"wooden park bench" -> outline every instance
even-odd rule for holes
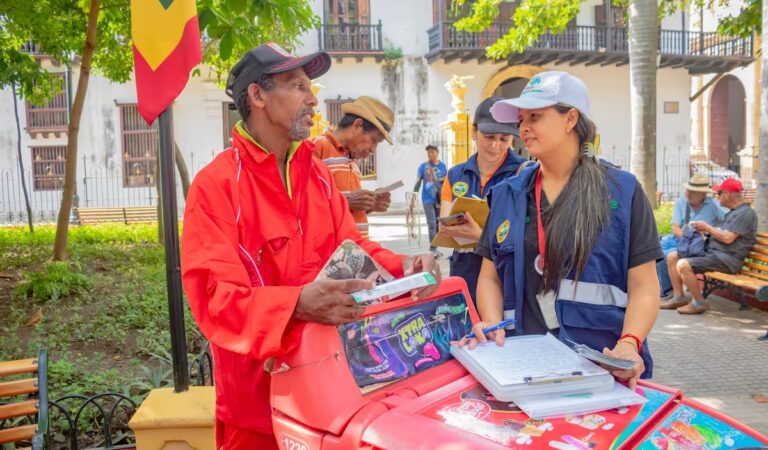
[[[740,304],[740,309],[748,309],[745,299],[745,293],[750,293],[760,300],[768,301],[768,232],[758,232],[755,245],[744,261],[741,271],[735,274],[730,274],[719,272],[704,272],[704,296],[707,296],[716,289],[726,289],[736,294]]]
[[[13,443],[21,443],[21,445],[30,445],[33,450],[42,449],[48,422],[47,369],[47,353],[46,349],[40,349],[37,359],[28,359],[0,362],[0,444]],[[31,447],[15,447],[19,448],[29,448]]]
[[[120,222],[128,224],[157,221],[157,207],[153,206],[147,207],[128,207],[106,208],[76,208],[75,210],[78,220],[81,225],[85,225],[97,223]]]

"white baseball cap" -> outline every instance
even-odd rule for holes
[[[564,104],[575,108],[582,114],[588,117],[590,113],[590,105],[587,87],[581,79],[562,71],[545,71],[534,76],[525,87],[519,97],[496,102],[491,109],[491,114],[496,121],[504,123],[517,123],[519,119],[519,109],[536,109],[549,107],[558,104]]]

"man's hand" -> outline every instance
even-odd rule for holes
[[[433,294],[437,289],[441,281],[441,271],[433,255],[428,254],[413,256],[404,259],[402,265],[405,276],[420,272],[427,272],[432,274],[436,280],[436,284],[431,286],[427,286],[420,289],[415,289],[411,291],[412,300],[416,301],[420,298],[425,298]]]
[[[375,212],[386,212],[391,204],[391,192],[382,192],[384,193],[375,194],[375,199],[374,204],[370,211]]]
[[[347,199],[350,206],[350,209],[354,210],[365,211],[370,211],[373,207],[376,199],[376,195],[372,191],[361,189],[356,191],[352,192],[347,195]]]
[[[319,280],[305,286],[301,292],[294,314],[295,319],[333,325],[348,323],[357,319],[365,308],[359,306],[349,294],[358,291],[373,288],[373,282],[366,280],[351,279],[347,280]]]
[[[691,221],[690,224],[693,228],[696,231],[702,233],[707,233],[711,232],[712,226],[706,222],[704,221]]]

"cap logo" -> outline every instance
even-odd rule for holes
[[[541,83],[541,78],[538,74],[531,79],[522,92],[520,96],[533,92],[543,92],[539,87]]]
[[[290,54],[284,49],[277,44],[275,43],[269,43],[265,45],[281,55],[285,57],[292,57],[292,55]]]

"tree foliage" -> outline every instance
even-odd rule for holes
[[[455,26],[458,31],[481,32],[489,28],[495,20],[512,20],[514,26],[510,28],[509,32],[486,49],[487,57],[495,59],[505,58],[511,53],[521,53],[538,40],[540,36],[546,33],[558,34],[564,30],[566,26],[578,13],[584,0],[520,0],[512,17],[498,17],[501,0],[453,0],[452,5],[454,11],[464,10],[470,13],[456,22]],[[759,25],[761,0],[748,0],[751,4],[738,16],[725,19],[718,30],[725,34],[749,35],[755,28],[755,22]],[[693,6],[710,9],[727,4],[729,0],[661,0],[658,9],[659,16],[663,17],[680,10],[685,10]],[[612,5],[616,7],[622,7],[628,10],[629,0],[613,0]]]
[[[277,42],[289,48],[293,48],[301,34],[319,25],[319,18],[313,13],[307,0],[197,0],[200,27],[204,37],[203,57],[205,62],[218,73],[227,73],[246,51],[262,43],[272,41]]]
[[[505,57],[511,52],[520,53],[538,40],[539,36],[549,31],[556,33],[563,31],[569,21],[578,14],[582,0],[522,0],[516,9],[512,18],[515,26],[505,35],[487,49],[487,55],[492,58],[497,59]],[[479,0],[472,4],[472,14],[459,20],[455,26],[459,31],[480,32],[488,28],[498,15],[500,0]],[[463,5],[466,0],[454,0],[457,6]],[[505,21],[510,18],[500,18]]]
[[[746,7],[737,16],[730,16],[723,19],[719,25],[718,30],[721,34],[734,35],[745,37],[751,36],[754,32],[761,33],[762,9],[762,0],[748,0]]]
[[[36,0],[32,1],[0,0],[0,88],[16,82],[20,95],[39,105],[62,91],[61,79],[53,76],[36,62],[33,56],[21,49],[27,43],[34,43],[40,52],[65,65],[77,65],[85,45],[85,34],[89,2],[85,0]],[[293,47],[301,34],[317,26],[319,22],[306,0],[197,0],[198,18],[203,39],[203,61],[219,74],[226,73],[247,50],[267,41],[275,41],[289,48]],[[133,56],[130,35],[130,9],[128,0],[103,0],[100,7],[97,38],[93,62],[94,72],[114,82],[124,83],[132,76]]]

